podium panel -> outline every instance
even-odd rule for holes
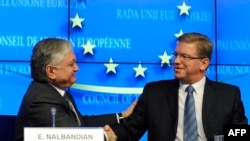
[[[78,127],[54,127],[56,128],[50,127],[25,127],[24,130],[24,141],[104,141],[104,133],[103,128],[99,127],[88,128]]]

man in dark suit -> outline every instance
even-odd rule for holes
[[[111,133],[115,132],[118,141],[138,141],[147,130],[148,132],[148,141],[212,141],[214,140],[214,135],[223,135],[223,126],[227,124],[247,124],[247,120],[241,96],[240,89],[236,86],[209,80],[206,76],[206,71],[210,63],[212,52],[212,43],[208,37],[199,33],[186,33],[178,38],[177,46],[174,53],[174,73],[175,79],[171,80],[163,80],[146,84],[137,104],[131,116],[126,121],[126,123],[112,126],[112,130],[109,126],[104,127]],[[186,89],[189,85],[192,87],[194,91],[190,92],[194,102],[193,111],[196,113],[188,115],[189,116],[194,115],[194,119],[191,123],[192,127],[187,128],[191,132],[186,136],[186,119],[184,120],[187,105],[185,106],[187,94]],[[191,137],[194,139],[183,139],[187,137]]]
[[[52,127],[52,116],[53,112],[56,112],[55,121],[55,127],[69,127],[86,126],[91,127],[100,126],[102,127],[106,124],[110,124],[112,125],[121,122],[120,118],[121,119],[128,117],[131,114],[136,102],[132,103],[132,104],[128,109],[123,112],[119,114],[109,114],[93,116],[86,116],[81,115],[76,106],[74,100],[67,90],[76,80],[75,74],[79,69],[76,63],[76,58],[73,52],[71,43],[67,40],[55,38],[49,38],[39,41],[34,47],[30,61],[31,71],[31,75],[33,80],[29,86],[23,98],[18,114],[16,122],[15,141],[23,141],[23,133],[24,127]],[[109,139],[112,139],[111,135]]]

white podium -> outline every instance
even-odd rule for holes
[[[102,127],[58,127],[25,127],[24,130],[24,141],[104,141],[104,132]]]

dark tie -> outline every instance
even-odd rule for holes
[[[70,99],[69,98],[68,94],[66,91],[63,97],[65,100],[65,102],[66,100],[68,104],[75,117],[77,122],[80,127],[81,123],[79,119],[78,115]]]
[[[186,89],[187,94],[185,103],[184,116],[184,137],[183,135],[184,141],[198,141],[198,135],[197,124],[195,110],[195,105],[193,95],[194,89],[190,84]]]

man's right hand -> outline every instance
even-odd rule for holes
[[[104,128],[104,132],[106,133],[108,140],[109,141],[117,141],[117,137],[110,126],[109,125],[105,125]]]

